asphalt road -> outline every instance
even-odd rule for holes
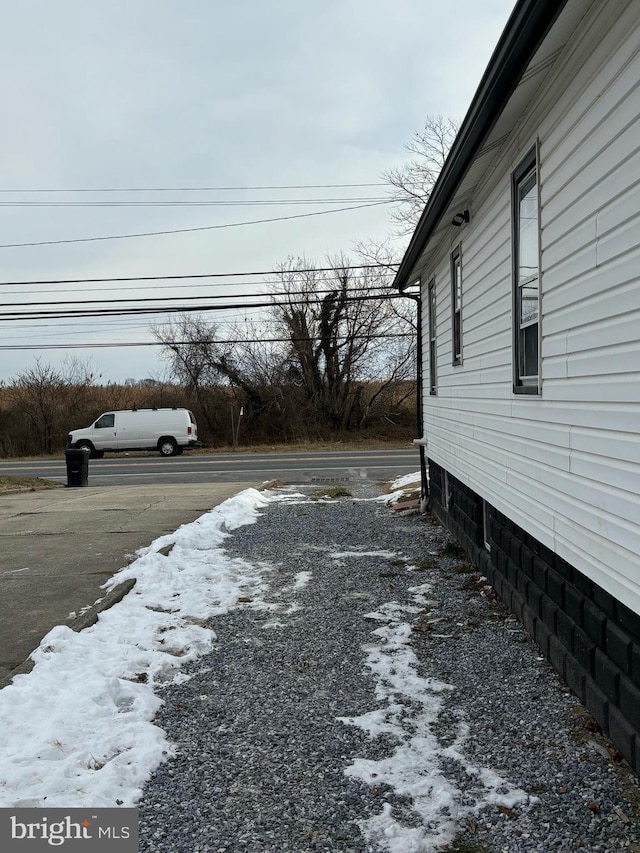
[[[383,481],[419,470],[419,455],[417,449],[410,447],[406,450],[329,451],[273,453],[185,454],[179,457],[163,458],[158,456],[132,457],[125,454],[89,461],[89,486],[200,483],[208,482],[263,481],[277,479],[287,483],[298,483],[359,478]],[[55,460],[0,462],[0,475],[39,477],[62,483],[67,481],[65,459]]]

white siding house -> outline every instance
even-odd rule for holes
[[[640,764],[640,8],[638,0],[519,0],[506,27],[400,267],[394,286],[403,290],[419,282],[422,300],[424,435],[419,439],[430,473],[432,507],[490,576],[500,594],[522,619],[558,669],[637,769]]]

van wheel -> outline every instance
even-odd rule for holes
[[[94,447],[92,443],[88,441],[80,441],[74,446],[78,449],[86,449],[90,451],[90,458],[96,458],[96,452]]]
[[[161,456],[167,457],[176,455],[178,446],[174,438],[170,437],[162,437],[157,445]]]

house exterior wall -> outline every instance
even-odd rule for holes
[[[432,510],[460,541],[504,602],[522,622],[543,653],[580,700],[592,713],[604,732],[610,736],[622,754],[636,771],[640,773],[640,616],[600,587],[501,513],[486,503],[460,481],[431,460],[430,473]]]
[[[640,202],[640,18],[636,3],[597,3],[558,58],[550,78],[497,155],[470,204],[471,222],[459,229],[451,228],[448,242],[441,244],[437,263],[422,273],[424,335],[428,331],[427,282],[435,275],[437,330],[437,396],[428,394],[429,346],[423,342],[424,420],[428,458],[510,522],[605,593],[640,615]],[[541,395],[535,396],[513,394],[511,202],[511,173],[534,144],[538,144],[541,232]],[[453,365],[450,253],[459,244],[462,251],[462,363]]]

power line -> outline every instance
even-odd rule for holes
[[[296,343],[313,341],[317,339],[308,337],[266,338],[254,338],[227,340],[216,340],[212,339],[172,341],[168,343],[160,341],[129,341],[93,343],[49,344],[39,345],[35,344],[21,345],[0,345],[0,351],[6,351],[76,349],[90,349],[133,347],[161,346],[212,345],[226,345],[266,343]],[[364,334],[360,335],[338,336],[336,340],[383,339],[409,338],[414,336],[412,332],[397,333]]]
[[[27,344],[31,345],[34,339],[39,341],[77,338],[85,334],[90,334],[96,337],[97,342],[106,335],[124,334],[128,335],[135,330],[149,331],[150,321],[127,323],[125,318],[105,318],[104,322],[88,320],[79,327],[77,320],[57,322],[54,328],[46,331],[36,324],[50,323],[49,319],[45,318],[28,325],[14,324],[10,330],[16,334],[4,333],[2,339],[6,343],[13,341],[17,345]],[[277,321],[263,318],[240,318],[228,320],[216,318],[214,325],[217,330],[227,328],[238,331],[243,328],[252,329],[258,327],[275,327],[279,325]],[[164,315],[159,315],[161,324],[165,324]],[[139,321],[144,318],[132,317],[132,321]]]
[[[140,318],[134,316],[128,321],[126,317],[109,320],[109,318],[92,320],[83,323],[80,329],[76,320],[60,321],[53,328],[43,329],[41,323],[48,323],[48,319],[37,320],[33,323],[23,324],[19,322],[11,327],[11,332],[3,331],[3,341],[25,339],[29,340],[32,336],[28,330],[38,329],[38,339],[65,337],[77,337],[79,333],[89,332],[93,334],[99,335],[105,332],[116,333],[122,332],[128,333],[134,330],[149,330],[149,323],[140,322]],[[258,311],[262,309],[249,309],[244,312],[242,317],[234,318],[216,319],[215,324],[216,329],[223,327],[237,329],[246,325],[265,327],[280,326],[280,321],[275,318],[265,317],[256,318],[245,316],[251,311]]]
[[[205,284],[183,284],[146,286],[136,287],[102,287],[94,291],[99,293],[122,292],[129,293],[134,292],[151,291],[155,293],[166,290],[173,292],[187,290],[194,290],[218,288],[233,288],[238,287],[249,288],[259,286],[269,286],[274,282],[257,280],[259,281],[237,282],[224,282]],[[13,295],[28,296],[40,294],[70,294],[83,295],[88,292],[71,288],[61,288],[63,289],[17,290],[2,291],[1,296]],[[354,276],[349,278],[349,283],[353,284],[358,281],[367,281],[366,276]],[[372,284],[366,286],[371,288],[375,287],[386,288],[391,285],[376,285]],[[364,284],[356,289],[364,289]],[[207,298],[205,297],[197,297],[192,298]]]
[[[264,185],[242,186],[166,187],[83,188],[0,188],[0,193],[113,193],[126,192],[130,193],[145,192],[193,192],[216,191],[252,191],[294,189],[358,188],[388,186],[384,181],[376,183],[341,183],[293,185]]]
[[[264,311],[266,305],[262,304],[254,308],[240,309],[236,314],[230,309],[224,319],[218,317],[215,321],[216,325],[235,325],[247,323],[264,323],[279,322],[259,313]],[[135,315],[128,318],[125,313],[116,320],[125,324],[118,326],[114,325],[115,320],[105,317],[101,322],[99,314],[94,320],[82,324],[81,329],[98,328],[114,330],[127,330],[131,328],[147,328],[149,324],[135,326],[135,322],[141,319]],[[25,316],[15,320],[10,328],[12,332],[20,333],[29,330],[36,330],[40,336],[47,331],[41,324],[45,323],[50,324],[51,317],[31,317],[27,313]],[[73,329],[76,335],[78,328],[77,318],[70,317],[64,323],[59,317],[54,329],[66,328]],[[161,314],[171,313],[171,309],[159,309],[156,313]],[[3,337],[8,337],[8,330],[3,329]],[[197,313],[197,307],[191,309],[189,313]]]
[[[0,248],[33,247],[37,246],[69,244],[158,236],[185,233],[191,233],[232,228],[312,217],[362,209],[391,203],[390,199],[386,200],[359,205],[272,218],[224,224],[177,229],[168,229],[150,232],[142,232],[126,234],[38,241],[4,244],[0,244]]]
[[[254,271],[222,273],[205,273],[140,276],[88,278],[84,279],[59,279],[11,281],[0,282],[0,286],[41,285],[58,284],[87,284],[113,282],[122,282],[199,279],[208,278],[232,278],[252,276],[277,276],[329,272],[339,272],[354,270],[389,269],[399,266],[399,263],[395,262],[390,264],[377,263],[356,265],[350,264],[343,268],[338,266],[328,267],[317,267],[260,271]],[[232,283],[224,283],[228,286]]]
[[[57,320],[54,329],[67,328],[78,330],[78,319],[89,320],[82,323],[80,328],[84,330],[97,326],[101,328],[116,330],[128,330],[132,324],[143,319],[134,314],[130,317],[124,312],[113,318],[106,316],[101,321],[99,313],[95,318],[79,318],[75,317],[59,318],[49,316],[41,317],[32,317],[27,313],[22,317],[7,321],[12,323],[11,331],[24,332],[31,330],[40,335],[43,330],[42,324],[47,324],[51,329],[51,319]],[[222,324],[229,325],[236,325],[248,323],[265,323],[278,322],[264,315],[265,304],[263,303],[253,308],[240,308],[236,311],[232,311],[233,306],[223,312],[224,318],[218,316],[215,320],[216,327]],[[162,316],[172,313],[170,308],[161,309],[151,312]],[[198,310],[197,306],[191,308],[188,313],[197,314]],[[3,327],[3,337],[8,336],[8,330]],[[125,323],[125,326],[114,326],[116,322]],[[149,328],[147,324],[138,326],[140,328]],[[0,328],[3,321],[0,317]]]
[[[166,207],[220,207],[243,206],[296,206],[316,204],[357,203],[385,203],[398,201],[398,199],[383,197],[356,197],[346,198],[332,198],[248,200],[228,200],[170,201],[107,201],[103,200],[77,201],[0,201],[0,207],[13,208],[23,207],[32,208],[49,208],[102,207],[106,208],[119,207],[151,207],[155,208]]]
[[[125,309],[109,308],[103,308],[92,310],[81,309],[75,310],[67,309],[63,311],[29,311],[3,312],[0,316],[1,321],[10,322],[22,319],[57,319],[120,316],[127,316],[147,314],[185,313],[232,310],[265,307],[282,304],[288,307],[301,306],[308,306],[314,304],[320,304],[323,300],[304,299],[306,300],[288,300],[284,303],[272,302],[260,302],[236,303],[224,305],[202,305],[194,306],[190,305],[141,307],[131,306]],[[355,297],[345,296],[342,301],[348,302],[359,301],[377,301],[403,298],[403,294],[397,293],[374,295],[364,295]]]
[[[155,297],[134,297],[132,298],[88,299],[82,299],[84,305],[97,305],[108,304],[126,305],[132,303],[144,303],[157,301]],[[239,299],[247,296],[247,294],[228,294],[199,295],[191,296],[161,297],[163,302],[175,302],[179,300],[226,299]],[[72,300],[62,300],[31,302],[30,307],[77,305],[78,299]],[[318,290],[295,293],[301,296],[306,293],[316,295],[326,295],[337,292],[333,290]],[[372,288],[357,287],[350,289],[349,293],[354,293],[359,290],[371,290]],[[16,303],[0,303],[0,308],[14,307]],[[271,297],[276,294],[264,293],[254,295]],[[267,302],[263,305],[278,304],[271,302]],[[30,316],[32,312],[28,312],[24,316]],[[158,305],[159,310],[164,306]],[[192,310],[198,306],[192,306]],[[287,302],[283,304],[291,304]]]

